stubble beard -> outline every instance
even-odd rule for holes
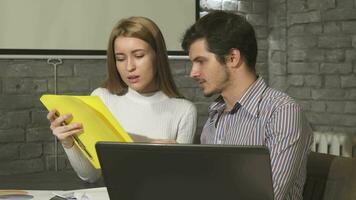
[[[205,98],[206,97],[210,97],[217,94],[220,95],[223,91],[227,84],[229,83],[230,79],[230,75],[228,71],[227,71],[225,67],[224,70],[224,76],[222,78],[218,83],[215,88],[214,88],[210,91],[204,92],[204,88],[203,90]]]
[[[220,93],[220,91],[214,90],[213,91],[207,92],[205,92],[203,91],[205,97],[210,97],[216,94]]]

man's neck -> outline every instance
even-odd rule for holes
[[[234,106],[241,98],[245,93],[250,86],[256,81],[257,77],[255,73],[247,72],[249,73],[240,73],[232,74],[232,77],[230,77],[230,82],[228,86],[221,92],[221,96],[222,96],[226,104],[226,108],[225,109],[226,111],[230,111]]]

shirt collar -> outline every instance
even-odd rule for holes
[[[262,96],[267,87],[267,86],[262,77],[258,77],[258,78],[247,90],[243,95],[239,101],[235,103],[234,107],[229,112],[229,114],[233,114],[237,112],[237,110],[241,107],[251,114],[252,115],[256,117],[258,117],[258,105],[260,102],[262,98]],[[224,108],[225,109],[226,105],[222,96],[220,95],[209,107],[209,116],[215,115],[217,113],[223,112]]]
[[[218,113],[220,113],[224,110],[226,105],[225,104],[223,99],[221,95],[217,97],[214,101],[209,107],[208,111],[210,119],[211,117],[212,119],[214,115]]]
[[[267,88],[267,86],[262,77],[258,77],[258,78],[248,89],[241,98],[240,101],[239,101],[243,108],[252,115],[258,118],[259,106],[258,104],[261,102],[263,96],[262,96],[264,92]]]

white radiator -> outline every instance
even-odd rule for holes
[[[312,151],[322,153],[334,155],[338,156],[349,157],[356,156],[354,155],[353,154],[353,149],[356,145],[356,137],[349,134],[340,133],[332,132],[314,132],[314,141],[312,147]]]

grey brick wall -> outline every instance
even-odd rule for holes
[[[24,60],[2,59],[0,62],[0,81],[1,85],[0,94],[0,148],[2,153],[0,153],[0,175],[6,174],[27,173],[37,172],[45,170],[54,170],[53,162],[53,147],[54,139],[49,129],[49,124],[46,118],[47,113],[39,101],[39,97],[44,93],[53,93],[54,89],[54,74],[53,67],[45,62],[48,60]],[[57,70],[58,80],[58,92],[63,93],[88,94],[91,90],[90,84],[98,86],[94,81],[98,79],[102,79],[105,72],[105,62],[93,60],[65,60],[63,65],[59,65]],[[59,150],[59,168],[70,168],[60,147]],[[81,69],[87,64],[87,70]],[[96,72],[93,66],[98,66]]]
[[[53,66],[48,64],[46,59],[23,60],[1,59],[0,62],[0,150],[0,175],[38,172],[46,170],[54,170],[55,157],[54,144],[54,139],[49,128],[49,123],[46,118],[47,112],[38,99],[43,93],[54,93],[54,70]],[[88,95],[94,89],[100,86],[106,75],[106,65],[105,60],[75,60],[70,59],[63,60],[63,64],[57,66],[57,90],[58,94],[65,94]],[[191,66],[189,60],[170,60],[172,72],[175,80],[181,92],[186,98],[196,102],[202,117],[206,115],[204,110],[207,108],[208,103],[204,103],[205,99],[192,79],[188,76]],[[70,165],[60,144],[58,147],[58,166],[59,170],[70,169]],[[204,119],[199,119],[201,128]]]
[[[356,117],[353,110],[353,106],[355,103],[356,76],[355,65],[356,53],[355,49],[356,21],[356,5],[354,0],[269,0],[269,23],[271,28],[271,32],[269,36],[269,80],[270,85],[286,92],[301,102],[315,131],[326,131],[343,132],[356,134]],[[277,52],[286,55],[285,60],[276,63],[274,57]]]
[[[330,131],[356,134],[356,11],[356,0],[200,0],[201,16],[212,10],[227,10],[245,15],[255,28],[259,47],[259,54],[256,68],[259,74],[265,78],[271,86],[286,92],[297,99],[303,107],[315,131]],[[39,97],[44,93],[54,93],[54,74],[53,67],[47,64],[46,60],[32,59],[0,59],[0,175],[8,174],[31,173],[54,169],[54,140],[49,129],[49,124],[46,118],[46,111],[39,101]],[[104,60],[77,60],[67,59],[57,69],[58,93],[65,94],[89,94],[94,88],[98,87],[105,77],[106,69]],[[188,76],[191,66],[189,60],[170,60],[172,72],[179,89],[185,96],[196,104],[199,116],[197,133],[199,133],[207,117],[207,107],[215,97],[205,98],[198,87]],[[59,145],[58,165],[60,170],[71,168],[62,149]]]

